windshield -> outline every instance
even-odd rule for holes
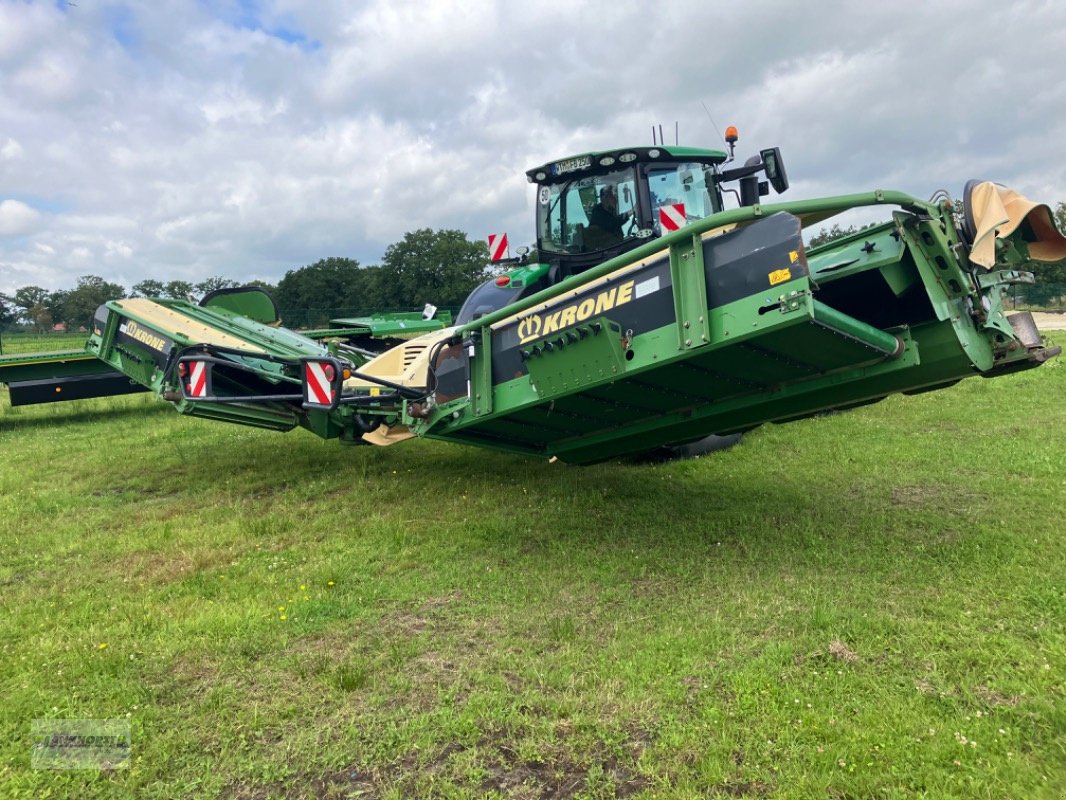
[[[677,164],[647,170],[656,235],[675,230],[685,224],[705,217],[721,209],[715,207],[714,196],[706,179],[705,167],[699,163]]]
[[[561,253],[583,253],[597,251],[614,246],[636,235],[639,224],[634,222],[637,198],[635,170],[631,167],[613,171],[603,175],[584,177],[565,183],[540,187],[538,195],[538,237],[543,250]]]

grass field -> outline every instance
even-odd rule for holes
[[[1057,798],[1066,794],[1066,368],[1060,360],[1041,369],[992,381],[972,379],[949,390],[750,433],[739,447],[711,457],[651,466],[614,463],[579,469],[430,442],[350,450],[303,433],[283,435],[184,419],[146,396],[28,409],[0,413],[0,682],[0,797],[23,797],[446,797]],[[30,765],[30,723],[36,718],[120,718],[132,722],[132,766],[111,772],[33,770]]]
[[[13,355],[65,350],[76,350],[84,347],[88,333],[23,333],[1,332],[0,337],[0,355]]]

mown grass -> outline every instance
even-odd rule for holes
[[[1066,790],[1066,549],[1062,538],[1066,490],[1066,369],[1060,363],[995,381],[971,380],[945,391],[754,432],[732,451],[679,463],[572,468],[431,442],[350,450],[303,433],[281,435],[186,419],[144,396],[4,412],[0,417],[0,613],[0,672],[3,688],[0,794],[5,797],[668,797],[879,798],[1060,797]],[[133,724],[133,766],[113,773],[34,771],[29,766],[29,726],[34,718],[125,718]]]
[[[84,347],[88,333],[45,333],[15,332],[0,332],[0,355],[13,355],[68,350],[76,350]]]

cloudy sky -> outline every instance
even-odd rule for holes
[[[476,239],[503,230],[516,245],[532,238],[532,194],[524,170],[556,157],[589,150],[650,143],[652,124],[662,124],[672,140],[676,120],[682,144],[721,147],[716,127],[739,126],[741,158],[772,144],[782,146],[795,198],[886,188],[926,197],[941,186],[956,194],[970,177],[990,177],[1047,202],[1066,200],[1066,3],[1054,2],[720,2],[433,0],[156,0],[150,2],[0,0],[0,292],[31,284],[51,289],[72,286],[79,275],[95,274],[128,286],[144,278],[199,280],[210,275],[275,281],[288,270],[334,254],[377,264],[386,246],[417,227],[460,228]]]

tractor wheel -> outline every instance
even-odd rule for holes
[[[677,459],[692,458],[728,449],[741,441],[744,433],[736,433],[727,435],[710,435],[694,441],[679,444],[663,446],[631,456],[631,460],[638,463],[658,463]]]

